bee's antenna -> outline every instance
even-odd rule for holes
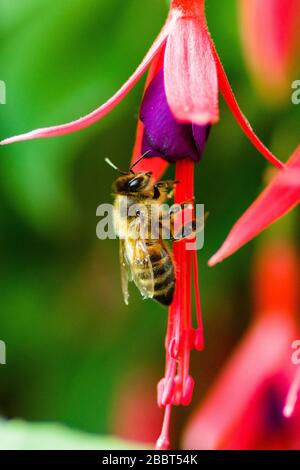
[[[105,162],[111,167],[115,170],[119,172],[121,174],[126,174],[126,172],[121,171],[109,158],[105,158]]]
[[[114,169],[118,171],[120,171],[118,167],[108,158],[105,158],[105,162]]]
[[[151,150],[146,151],[140,158],[139,158],[131,165],[130,170],[132,173],[132,170],[141,160],[145,158],[147,154],[151,152]]]

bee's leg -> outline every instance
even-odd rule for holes
[[[175,191],[175,190],[173,187],[169,193],[167,193],[167,199],[169,200],[173,198]]]
[[[192,237],[192,235],[196,235],[196,232],[201,231],[198,229],[197,231],[197,223],[196,219],[194,219],[188,223],[180,228],[180,230],[176,233],[174,232],[173,236],[173,240],[174,242],[186,239],[187,238]]]
[[[166,197],[165,199],[171,199],[172,196],[173,198],[174,190],[174,186],[180,182],[177,180],[167,180],[165,181],[161,181],[157,182],[154,186],[154,190],[159,192],[161,195],[161,192],[169,192]]]
[[[179,230],[175,233],[174,229],[174,225],[173,226],[173,237],[172,239],[174,242],[182,240],[194,236],[204,230],[205,222],[209,214],[206,212],[203,219],[193,219],[189,222],[186,224],[181,226]],[[173,219],[173,224],[175,223]]]
[[[160,219],[159,228],[159,232],[160,238],[169,239],[174,242],[190,237],[195,234],[203,230],[204,226],[203,221],[199,222],[199,220],[193,219],[185,225],[180,226],[179,230],[175,231],[175,214],[171,213],[168,220]]]
[[[164,181],[160,181],[156,183],[153,187],[154,188],[154,192],[153,199],[160,200],[162,203],[172,198],[174,194],[174,186],[179,182],[176,180],[168,180]]]
[[[195,198],[193,197],[179,204],[174,204],[171,209],[172,209],[172,213],[176,214],[181,211],[187,209],[187,206],[194,205],[195,201]]]
[[[194,205],[195,201],[195,197],[193,197],[191,198],[186,200],[180,203],[181,210],[182,209],[186,209],[186,206],[189,205]]]
[[[173,189],[174,186],[179,183],[179,180],[166,180],[164,181],[158,181],[154,186],[159,188],[166,189]]]

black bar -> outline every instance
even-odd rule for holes
[[[286,469],[288,465],[299,464],[299,455],[298,451],[192,451],[125,451],[121,450],[77,451],[18,451],[4,450],[0,452],[0,464],[8,463],[12,463],[23,466],[27,464],[38,464],[38,468],[53,467],[58,464],[63,464],[67,467],[78,468],[105,468],[111,465],[120,465],[126,468],[137,468],[142,466],[163,465],[188,466],[192,467],[201,466],[206,470],[209,464],[216,464],[219,469],[225,465],[230,464],[231,468],[241,468],[241,464],[247,463],[258,464],[263,464],[264,468],[269,468],[269,464],[277,465],[282,463]]]

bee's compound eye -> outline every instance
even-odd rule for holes
[[[137,191],[141,186],[142,182],[140,178],[135,178],[128,182],[128,187],[130,191]]]

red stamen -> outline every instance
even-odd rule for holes
[[[194,284],[195,304],[197,320],[198,328],[194,331],[193,340],[193,345],[195,349],[200,351],[204,349],[204,331],[203,327],[202,314],[201,301],[199,284],[198,279],[199,279],[198,266],[197,252],[193,250],[193,276]]]
[[[160,436],[157,441],[156,446],[156,450],[168,450],[170,447],[169,433],[170,429],[171,408],[171,407],[172,406],[168,405],[165,410],[164,419],[162,429]]]
[[[197,252],[187,249],[187,245],[191,245],[191,240],[184,240],[174,242],[173,252],[174,262],[176,269],[176,288],[173,302],[169,310],[168,326],[165,343],[166,355],[165,375],[158,385],[158,403],[160,407],[166,407],[165,417],[162,432],[157,444],[158,449],[166,448],[165,445],[169,445],[168,427],[165,423],[170,421],[171,405],[189,405],[192,399],[194,385],[194,381],[189,372],[190,364],[190,354],[192,349],[203,349],[203,333],[198,275]],[[175,203],[180,204],[193,198],[194,194],[194,163],[190,160],[184,160],[176,163],[176,178],[180,183],[176,186]],[[198,326],[196,330],[192,328],[192,307],[191,303],[192,283],[192,273],[193,273],[196,313]]]

